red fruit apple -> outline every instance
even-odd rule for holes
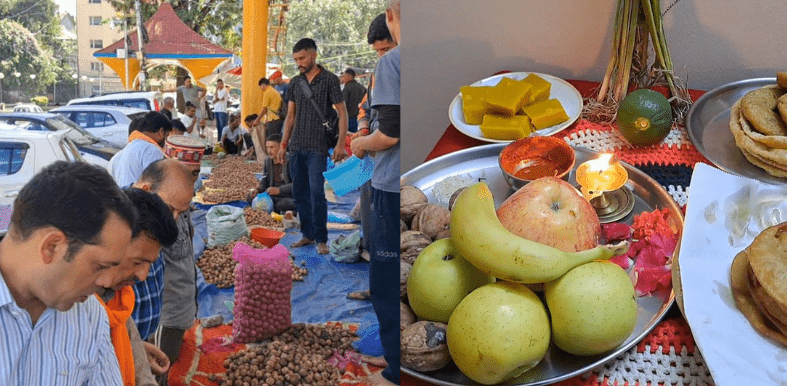
[[[501,204],[497,211],[497,215],[504,227],[518,236],[545,244],[567,252],[575,252],[590,249],[597,246],[600,232],[600,221],[593,207],[573,186],[561,179],[553,177],[543,177],[533,181],[518,190]]]

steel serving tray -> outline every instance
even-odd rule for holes
[[[616,349],[607,353],[589,357],[575,356],[564,352],[551,344],[545,358],[534,368],[517,378],[503,383],[507,385],[526,385],[531,386],[552,384],[584,373],[613,359],[628,350],[639,342],[657,325],[674,301],[674,291],[661,297],[650,296],[638,298],[637,324],[634,331],[624,343]],[[500,152],[507,144],[492,144],[457,151],[429,161],[403,174],[400,181],[402,185],[412,185],[421,189],[432,203],[437,201],[432,190],[437,183],[450,176],[471,176],[474,180],[484,179],[493,194],[496,207],[500,205],[513,191],[505,181],[499,168],[497,158]],[[625,185],[634,192],[636,202],[632,213],[619,221],[631,224],[635,215],[642,212],[668,207],[675,226],[682,231],[683,217],[679,207],[668,193],[654,180],[641,171],[626,163],[622,163],[629,175],[629,180]],[[476,384],[461,373],[452,361],[447,367],[436,371],[422,373],[402,366],[403,372],[419,379],[435,384],[448,386]],[[598,157],[599,153],[583,148],[572,146],[576,153],[576,165]],[[575,167],[570,173],[569,182],[576,187]]]
[[[690,139],[700,153],[719,168],[733,174],[754,179],[771,184],[782,184],[787,183],[787,179],[775,177],[749,162],[744,156],[736,145],[729,127],[730,111],[732,106],[748,92],[769,85],[776,85],[776,78],[757,78],[738,81],[723,85],[707,92],[700,97],[692,106],[686,117],[685,125]]]

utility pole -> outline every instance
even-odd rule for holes
[[[141,7],[140,0],[135,0],[136,21],[137,25],[137,33],[140,59],[140,68],[141,72],[140,77],[140,87],[142,91],[147,91],[145,83],[147,74],[146,73],[146,68],[145,57],[143,48],[144,46],[142,30],[143,24],[142,26]]]
[[[125,57],[124,61],[125,67],[125,89],[130,91],[129,78],[129,62],[128,33],[127,28],[128,20],[127,15],[124,14],[123,25],[124,23],[124,33]]]

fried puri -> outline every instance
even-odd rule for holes
[[[748,92],[741,100],[741,109],[742,113],[751,124],[757,132],[766,135],[778,135],[783,136],[787,135],[787,125],[781,118],[777,111],[778,100],[786,91],[777,86],[768,86]]]

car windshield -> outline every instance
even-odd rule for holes
[[[53,128],[57,130],[65,130],[72,129],[66,136],[78,146],[90,145],[101,141],[92,134],[82,128],[71,121],[59,115],[48,119],[45,121]]]

